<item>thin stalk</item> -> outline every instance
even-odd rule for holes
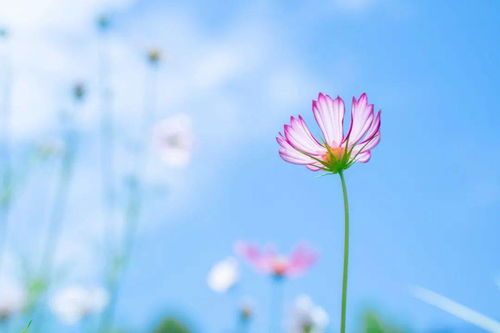
[[[240,314],[238,320],[237,324],[237,328],[236,332],[239,333],[245,333],[249,332],[250,320],[250,318],[245,318],[241,315]]]
[[[341,314],[340,333],[345,333],[346,327],[346,320],[347,300],[348,278],[349,252],[349,210],[347,189],[345,179],[342,171],[340,171],[339,174],[342,186],[342,190],[343,194],[345,224],[344,229],[344,251],[343,270],[342,289],[341,310]]]
[[[64,150],[61,159],[60,171],[59,171],[52,209],[50,213],[50,218],[44,246],[42,250],[42,255],[40,265],[40,276],[42,283],[42,289],[38,291],[34,297],[33,310],[39,323],[34,330],[37,332],[43,331],[44,319],[45,314],[42,308],[38,308],[42,303],[52,282],[54,269],[54,261],[61,239],[63,227],[62,227],[65,217],[68,204],[70,186],[73,178],[74,168],[78,145],[78,138],[77,133],[74,127],[74,116],[77,111],[77,106],[70,114],[63,114],[63,130]]]
[[[67,206],[69,187],[73,172],[74,154],[72,145],[71,144],[66,147],[69,151],[65,152],[62,159],[60,172],[54,200],[54,204],[52,208],[50,222],[47,234],[45,247],[42,253],[41,265],[41,269],[44,273],[43,275],[48,279],[50,279],[53,267],[54,256],[60,241],[62,226]]]
[[[6,244],[7,240],[8,222],[12,202],[12,198],[14,189],[13,186],[11,158],[11,94],[12,82],[9,56],[8,51],[7,41],[0,41],[3,44],[5,53],[2,58],[3,66],[2,76],[4,76],[2,91],[0,110],[1,114],[0,125],[0,133],[1,137],[0,146],[0,161],[3,166],[1,170],[0,199],[0,271],[1,271],[3,263]]]
[[[140,216],[141,198],[139,184],[133,178],[130,183],[130,191],[128,203],[126,207],[125,222],[125,231],[123,247],[113,264],[107,283],[110,296],[109,304],[103,313],[101,319],[99,332],[107,332],[112,329],[114,321],[119,293],[123,280],[123,275],[127,268],[129,263],[132,251],[134,247],[136,231]]]
[[[125,231],[122,245],[113,263],[107,282],[110,299],[109,305],[103,313],[101,319],[99,332],[106,332],[112,329],[118,300],[124,274],[128,266],[133,250],[136,238],[137,228],[140,221],[143,200],[142,177],[147,160],[147,144],[144,142],[139,142],[135,164],[135,168],[128,182],[129,192],[128,202],[125,207]],[[154,64],[146,74],[144,97],[143,119],[141,129],[141,137],[148,137],[149,126],[150,126],[155,117],[157,84],[157,68]]]
[[[50,280],[53,268],[53,263],[55,254],[59,245],[63,223],[68,203],[70,185],[73,178],[74,168],[78,147],[78,134],[75,128],[75,115],[79,113],[80,101],[77,100],[73,110],[69,113],[62,113],[64,147],[57,186],[50,218],[45,247],[42,252],[41,269],[45,278]]]
[[[100,116],[100,173],[102,189],[103,217],[105,229],[103,233],[104,239],[103,241],[105,253],[111,253],[112,243],[111,235],[113,234],[112,222],[114,221],[116,201],[115,186],[115,156],[114,152],[115,130],[112,93],[110,81],[110,61],[108,51],[108,31],[106,27],[100,29],[98,44],[98,78],[100,90],[99,100]]]
[[[278,275],[272,276],[271,293],[269,318],[270,328],[270,333],[277,333],[281,331],[281,320],[282,316],[283,296],[283,283],[284,277]]]

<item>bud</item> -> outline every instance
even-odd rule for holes
[[[240,305],[239,310],[240,319],[245,322],[250,321],[254,314],[254,304],[252,300],[247,298],[242,301]]]
[[[240,315],[242,319],[243,320],[248,321],[246,320],[250,320],[253,315],[253,308],[247,305],[243,305],[240,310]]]
[[[97,18],[97,26],[100,31],[105,31],[109,29],[111,22],[109,17],[105,15],[103,15]]]
[[[86,94],[86,88],[84,84],[85,83],[79,82],[73,86],[72,93],[76,101],[82,101],[84,98]]]
[[[152,48],[154,49],[149,50],[147,56],[147,58],[150,64],[154,65],[158,65],[160,63],[161,59],[161,51],[158,49]]]
[[[4,27],[0,27],[0,38],[5,39],[7,39],[9,35],[8,30]]]

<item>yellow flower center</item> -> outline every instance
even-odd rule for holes
[[[277,276],[281,276],[285,274],[288,266],[288,262],[285,258],[281,257],[277,257],[274,262],[273,265],[272,269],[274,274]]]
[[[329,148],[329,152],[328,150],[322,157],[322,160],[327,163],[331,163],[332,162],[331,157],[333,156],[335,160],[341,160],[345,152],[345,149],[342,147],[339,147],[335,148]]]

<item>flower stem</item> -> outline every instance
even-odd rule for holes
[[[343,197],[344,207],[345,225],[344,230],[344,250],[343,271],[342,288],[341,311],[341,316],[340,333],[345,333],[346,323],[347,292],[348,280],[348,274],[349,252],[349,212],[348,197],[345,179],[342,171],[340,171],[339,174],[342,186]]]
[[[270,310],[269,314],[270,316],[269,320],[270,328],[270,333],[279,333],[281,330],[280,326],[282,314],[283,298],[283,282],[284,277],[280,276],[271,276],[272,280],[271,289]]]

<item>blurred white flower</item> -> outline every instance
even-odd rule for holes
[[[303,295],[297,297],[292,307],[288,324],[288,332],[293,333],[323,333],[328,325],[329,319],[325,310],[321,307],[314,304],[310,297]]]
[[[177,167],[183,167],[187,165],[191,158],[194,142],[194,138],[191,118],[186,114],[178,114],[163,120],[156,124],[153,131],[153,143],[161,158],[166,165]]]
[[[24,288],[20,285],[16,283],[9,281],[0,281],[0,319],[4,319],[9,317],[14,314],[20,312],[26,304],[27,298],[26,292]]]
[[[238,263],[235,258],[229,257],[215,264],[211,269],[208,275],[207,282],[210,288],[217,292],[224,292],[231,288],[237,281],[239,277],[239,267]]]
[[[50,302],[50,306],[52,310],[61,321],[67,324],[75,324],[85,317],[102,311],[108,303],[109,299],[107,292],[101,288],[86,288],[79,286],[71,286],[58,290]]]

